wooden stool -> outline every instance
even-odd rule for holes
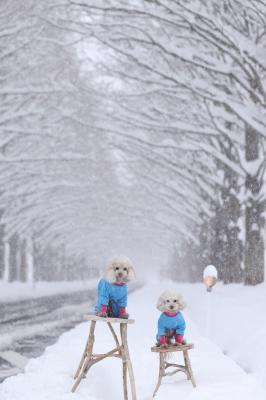
[[[83,378],[85,378],[90,368],[98,362],[108,357],[117,357],[122,359],[122,364],[124,399],[128,400],[127,383],[127,373],[128,371],[131,388],[132,400],[136,400],[136,393],[134,375],[132,365],[130,358],[127,340],[127,325],[135,323],[133,319],[110,318],[104,318],[93,315],[88,315],[84,318],[91,322],[89,334],[83,354],[74,378],[76,380],[71,391],[74,392]],[[104,354],[93,354],[94,334],[97,321],[106,322],[117,346],[112,350]],[[112,325],[114,323],[120,323],[121,345],[115,331]]]
[[[153,352],[159,353],[160,358],[159,373],[158,382],[155,389],[153,396],[154,398],[161,384],[162,378],[166,376],[171,376],[180,371],[186,374],[188,380],[191,380],[193,386],[196,387],[196,385],[192,371],[191,365],[188,353],[188,350],[194,348],[194,344],[185,344],[187,345],[171,346],[166,347],[168,348],[163,348],[156,346],[152,347],[151,350]],[[167,362],[166,359],[167,353],[178,352],[182,351],[185,365],[181,365],[173,363]],[[166,369],[170,367],[176,368],[172,371],[167,373]]]

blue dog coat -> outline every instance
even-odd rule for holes
[[[109,306],[111,302],[111,304],[113,317],[119,317],[119,307],[127,307],[127,298],[128,286],[127,284],[121,285],[116,285],[115,283],[111,283],[103,278],[99,281],[98,288],[98,299],[97,303],[95,307],[95,312],[99,312],[102,304],[103,305]]]
[[[158,328],[157,339],[159,342],[160,336],[165,336],[167,332],[165,332],[169,329],[171,329],[175,330],[175,333],[178,334],[183,335],[185,330],[186,324],[185,326],[185,321],[182,314],[179,311],[175,316],[171,316],[167,315],[164,313],[162,313],[158,321]]]

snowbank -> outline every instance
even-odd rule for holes
[[[25,373],[8,379],[0,386],[0,400],[101,400],[122,400],[121,362],[117,359],[106,360],[93,367],[89,373],[87,379],[82,381],[76,393],[70,393],[70,389],[73,383],[73,376],[82,352],[88,332],[88,323],[82,323],[75,328],[62,335],[57,343],[47,349],[42,357],[29,361]],[[191,315],[195,313],[201,322],[205,318],[201,311],[199,296],[205,298],[199,285],[177,285],[187,298],[190,305],[184,313],[188,327],[186,334],[187,340],[195,343],[195,349],[190,352],[192,364],[197,385],[195,390],[182,373],[166,378],[155,399],[161,400],[179,397],[185,400],[234,400],[239,397],[243,400],[265,400],[265,394],[255,378],[247,373],[228,357],[223,354],[219,347],[209,340],[203,337],[200,330],[191,320]],[[153,344],[156,332],[156,326],[159,313],[155,307],[158,295],[163,290],[168,288],[167,284],[161,283],[147,286],[130,295],[129,308],[132,318],[136,318],[136,323],[129,327],[129,345],[136,377],[138,400],[150,400],[156,383],[158,371],[158,355],[150,352],[150,348]],[[109,349],[113,346],[112,339],[109,332],[104,324],[98,323],[96,331],[95,351],[100,352]],[[223,327],[226,321],[220,320]]]
[[[265,308],[266,304],[266,282],[255,287],[251,287],[240,285],[227,285],[217,284],[213,289],[213,293],[207,293],[205,287],[199,284],[191,285],[177,285],[183,293],[188,302],[190,315],[200,328],[202,334],[206,334],[205,320],[208,300],[211,304],[211,320],[209,336],[211,340],[218,344],[222,348],[223,352],[232,358],[247,372],[251,375],[255,375],[263,385],[266,391],[266,348],[265,344],[266,330]]]
[[[85,290],[96,287],[98,279],[94,280],[86,281],[69,281],[47,282],[48,281],[35,282],[33,287],[31,284],[19,282],[15,282],[7,283],[1,280],[0,281],[0,302],[13,301],[29,298],[48,296],[60,293],[72,292],[81,290]]]

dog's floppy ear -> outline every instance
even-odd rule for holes
[[[164,311],[164,305],[165,299],[163,295],[163,293],[159,298],[157,302],[157,309],[162,312]]]
[[[115,283],[116,281],[115,273],[114,268],[112,263],[109,263],[107,266],[107,267],[104,273],[104,276],[107,281],[111,283]]]
[[[178,295],[178,301],[179,309],[180,311],[184,309],[186,307],[186,303],[185,302],[182,295]]]
[[[130,265],[128,268],[128,276],[127,280],[130,281],[134,280],[136,277],[136,275],[133,265]]]

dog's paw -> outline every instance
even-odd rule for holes
[[[172,345],[176,346],[179,346],[186,345],[186,341],[184,340],[181,341],[183,342],[176,342]]]
[[[129,314],[127,313],[124,314],[119,316],[119,318],[126,319],[130,318],[129,317]]]
[[[108,317],[107,313],[103,312],[98,312],[96,315],[99,317],[105,318]]]

